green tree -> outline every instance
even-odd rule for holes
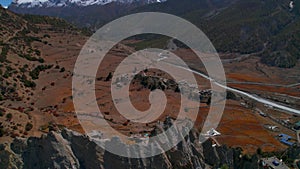
[[[175,88],[175,92],[178,93],[180,92],[180,88],[178,86]]]
[[[3,136],[5,132],[4,132],[3,128],[0,128],[0,137],[2,137]]]
[[[257,149],[257,153],[258,155],[262,155],[263,153],[262,149],[260,147]]]
[[[30,131],[33,127],[34,126],[30,123],[27,123],[25,127],[26,132],[27,131]]]
[[[60,72],[64,72],[65,70],[65,68],[63,66],[60,70]]]
[[[11,120],[13,116],[12,115],[11,113],[8,113],[6,116],[7,119],[10,120]]]
[[[5,110],[1,108],[0,109],[0,117],[1,117],[5,114]],[[1,95],[0,94],[0,96],[1,96]]]
[[[223,164],[220,169],[229,169],[229,166],[227,164]]]

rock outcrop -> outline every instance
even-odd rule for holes
[[[39,169],[44,168],[55,169],[127,169],[170,169],[174,168],[187,169],[198,169],[217,168],[225,164],[233,168],[234,151],[224,146],[213,146],[211,139],[202,144],[199,143],[197,132],[191,131],[177,146],[162,154],[147,158],[140,159],[136,158],[128,158],[119,156],[106,151],[99,146],[88,137],[64,128],[61,132],[51,132],[39,138],[33,137],[26,139],[15,139],[11,144],[2,144],[0,147],[0,168]],[[163,126],[163,130],[169,127],[167,126]],[[164,125],[171,125],[165,122]]]

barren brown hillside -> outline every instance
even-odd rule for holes
[[[3,117],[0,117],[2,138],[0,136],[0,142],[5,141],[17,136],[23,137],[38,136],[51,130],[57,130],[64,127],[84,133],[76,117],[73,106],[71,89],[73,68],[77,57],[82,47],[88,38],[83,31],[76,28],[62,20],[48,17],[30,16],[22,16],[16,15],[1,8],[0,13],[0,41],[1,57],[0,69],[1,79],[0,110],[4,112]],[[247,152],[255,152],[259,146],[266,151],[282,150],[287,147],[274,137],[280,132],[285,132],[295,137],[290,129],[278,124],[271,119],[260,116],[255,107],[270,114],[279,115],[283,120],[294,117],[290,114],[266,108],[265,106],[236,94],[236,98],[228,99],[221,123],[217,129],[222,135],[216,138],[221,144],[237,147],[241,147]],[[288,76],[299,76],[299,64],[291,69],[284,69],[288,74],[280,74],[283,69],[265,66],[259,63],[259,59],[255,55],[240,61],[234,60],[224,63],[225,71],[228,78],[229,86],[250,92],[259,94],[265,97],[272,97],[276,94],[296,97],[300,98],[299,86],[285,86],[298,82]],[[134,48],[125,43],[111,50],[100,67],[97,75],[96,92],[100,109],[104,112],[106,120],[110,121],[111,126],[125,134],[152,132],[156,120],[148,124],[139,124],[133,123],[121,117],[114,107],[110,95],[110,81],[105,79],[126,56],[124,53],[135,52]],[[148,96],[151,90],[140,83],[139,78],[131,84],[130,90],[132,102],[139,110],[146,110],[149,106]],[[169,106],[158,120],[162,121],[168,116],[175,118],[179,106],[178,101],[178,93],[171,88],[165,91],[169,99]],[[204,68],[195,63],[190,52],[185,49],[179,49],[174,52],[205,73]],[[199,102],[200,112],[195,127],[200,130],[208,111],[208,104]],[[209,82],[201,77],[197,76],[200,90],[210,89]],[[265,128],[264,124],[273,124],[279,126],[280,131],[276,133]],[[159,72],[152,70],[145,75],[150,76]],[[297,101],[290,99],[290,103],[297,106]],[[166,74],[161,74],[162,78],[166,78]]]

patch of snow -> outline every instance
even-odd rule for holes
[[[21,6],[29,8],[36,7],[59,7],[71,5],[85,6],[96,5],[103,5],[108,4],[113,2],[117,2],[126,4],[127,3],[131,3],[141,1],[139,0],[13,0],[13,4],[17,6]],[[159,3],[164,2],[167,0],[148,0],[147,3]]]

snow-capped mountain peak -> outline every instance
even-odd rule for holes
[[[60,7],[72,5],[82,6],[99,5],[103,5],[108,4],[113,2],[117,2],[125,4],[137,2],[142,1],[149,4],[152,3],[157,3],[167,1],[165,0],[13,0],[12,4],[15,6],[31,8],[34,7]]]

